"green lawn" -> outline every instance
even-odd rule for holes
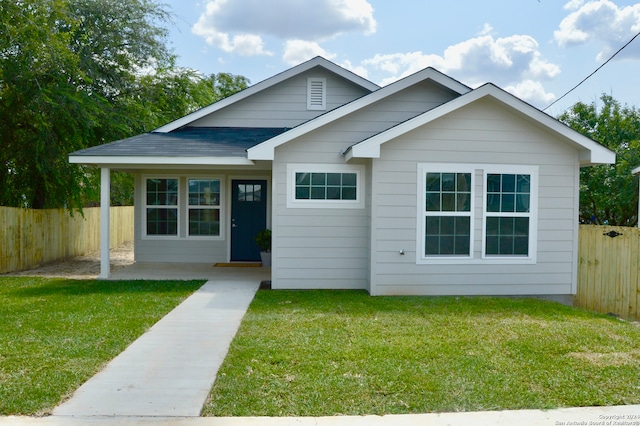
[[[260,291],[254,300],[217,378],[203,415],[212,416],[305,416],[440,412],[629,404],[640,404],[640,327],[614,318],[593,314],[554,303],[528,299],[438,297],[372,297],[358,291]]]
[[[48,412],[151,326],[203,284],[203,281],[129,281],[125,282],[85,280],[50,279],[26,277],[1,277],[0,282],[0,415],[19,414],[40,415]]]

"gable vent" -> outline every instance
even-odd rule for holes
[[[309,78],[307,83],[307,110],[326,110],[326,79],[322,78]]]

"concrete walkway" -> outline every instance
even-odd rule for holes
[[[220,366],[226,355],[230,344],[246,311],[260,284],[260,280],[253,277],[255,271],[247,271],[250,278],[244,279],[236,274],[233,279],[209,281],[155,325],[107,365],[105,369],[89,380],[76,391],[71,399],[54,409],[53,416],[125,416],[182,417],[199,416]]]

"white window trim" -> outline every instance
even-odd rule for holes
[[[483,173],[482,237],[482,259],[490,263],[500,264],[523,263],[536,263],[537,259],[537,249],[538,231],[537,227],[538,219],[538,182],[539,166],[508,166],[492,165],[484,168]],[[530,189],[530,204],[528,213],[497,213],[487,212],[487,187],[486,183],[488,174],[527,174],[531,176]],[[512,217],[529,217],[529,239],[528,256],[486,255],[486,221],[488,216],[495,217],[505,216]]]
[[[527,165],[466,164],[462,163],[418,163],[417,213],[416,264],[535,264],[537,260],[537,243],[538,239],[539,167]],[[472,172],[471,228],[471,257],[454,256],[428,256],[423,255],[425,248],[425,203],[426,171],[441,172]],[[485,256],[486,236],[486,199],[487,195],[486,180],[487,174],[498,173],[529,174],[531,178],[531,187],[529,235],[529,256]],[[480,241],[476,240],[477,231],[476,224],[478,214],[481,219]],[[477,182],[476,175],[482,174],[482,182]],[[478,183],[481,186],[481,200],[478,193]],[[475,249],[479,243],[481,248],[478,255]],[[479,207],[476,201],[480,202]]]
[[[220,176],[194,176],[190,175],[185,177],[185,183],[186,187],[185,192],[186,221],[185,225],[186,229],[186,239],[203,240],[224,240],[224,210],[223,206],[224,204],[225,180]],[[204,209],[219,210],[220,226],[220,233],[218,236],[196,235],[191,235],[189,231],[189,211],[192,209]],[[220,193],[218,206],[191,206],[189,203],[189,180],[218,180],[220,184]]]
[[[287,164],[287,208],[322,208],[345,209],[364,209],[364,192],[365,182],[364,175],[365,169],[364,165],[338,164]],[[296,188],[296,173],[309,173],[307,172],[328,173],[356,173],[356,200],[300,200],[295,198]]]
[[[224,176],[217,175],[213,176],[201,175],[143,175],[141,193],[142,201],[142,224],[141,239],[146,240],[221,240],[225,240],[226,214],[226,181]],[[220,205],[216,208],[220,208],[220,236],[201,236],[189,235],[188,212],[190,208],[188,198],[188,181],[192,179],[215,180],[220,180]],[[147,200],[146,183],[148,179],[174,179],[178,180],[178,192],[177,217],[177,235],[151,235],[147,234],[147,208],[152,206],[147,206]],[[198,208],[196,205],[192,208]]]
[[[326,89],[327,85],[326,82],[326,78],[307,78],[307,110],[326,110]],[[312,101],[315,99],[312,95],[313,86],[319,83],[321,86],[321,104],[318,104]]]
[[[418,194],[417,212],[418,222],[417,227],[418,231],[417,246],[416,251],[418,264],[430,264],[467,263],[473,259],[475,235],[474,229],[475,219],[475,187],[476,189],[475,169],[466,164],[418,163],[418,179],[419,183]],[[425,250],[426,241],[425,234],[425,218],[428,216],[470,216],[470,256],[425,256]],[[442,173],[471,173],[471,189],[470,212],[427,212],[425,191],[426,185],[426,174],[429,172]]]
[[[165,240],[178,240],[180,237],[180,224],[181,226],[180,201],[181,195],[180,180],[180,176],[168,176],[151,175],[147,176],[143,176],[142,180],[143,184],[142,189],[143,204],[142,221],[143,230],[142,235],[142,239]],[[174,206],[156,206],[147,204],[147,181],[151,179],[174,179],[178,181],[177,205],[175,207],[177,211],[177,231],[176,235],[151,235],[147,233],[147,212],[148,208],[174,208]]]

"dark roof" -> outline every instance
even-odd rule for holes
[[[278,135],[288,130],[287,128],[249,128],[227,127],[186,127],[168,133],[152,132],[81,150],[72,153],[73,156],[138,156],[205,157],[247,157],[246,150]]]

